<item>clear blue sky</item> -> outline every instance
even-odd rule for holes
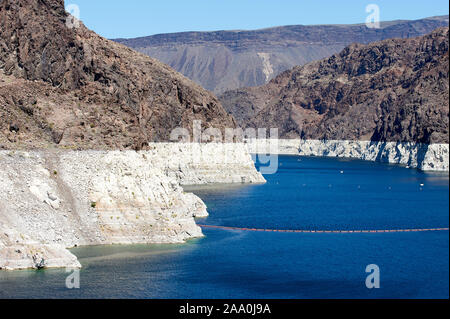
[[[201,31],[243,29],[256,29],[274,26],[298,24],[336,24],[363,23],[368,15],[364,10],[368,4],[378,4],[380,8],[382,21],[401,19],[416,19],[431,16],[448,14],[449,10],[448,0],[278,0],[66,0],[66,5],[75,4],[79,6],[81,19],[87,26],[103,36],[109,38],[145,36],[155,34],[188,31]]]

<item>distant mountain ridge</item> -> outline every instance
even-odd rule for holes
[[[157,59],[167,64],[209,90],[218,94],[231,89],[263,85],[280,73],[295,66],[304,64],[330,56],[338,52],[351,43],[367,44],[373,42],[393,38],[411,38],[427,34],[439,27],[448,26],[450,18],[446,15],[411,21],[401,20],[381,23],[381,29],[368,29],[365,24],[347,25],[316,25],[310,26],[296,25],[249,31],[188,32],[156,35],[131,39],[114,39],[116,41]]]
[[[281,138],[297,138],[319,140],[352,140],[426,143],[449,143],[449,27],[440,28],[425,36],[409,39],[391,39],[372,43],[368,45],[352,44],[339,53],[323,60],[296,67],[281,74],[265,85],[229,91],[219,97],[223,105],[236,119],[241,127],[270,128],[279,128]]]

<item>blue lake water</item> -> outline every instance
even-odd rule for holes
[[[261,298],[449,298],[449,231],[408,233],[351,234],[312,234],[230,231],[217,229],[204,229],[205,238],[193,240],[184,245],[148,245],[89,247],[73,249],[83,265],[80,289],[70,290],[65,287],[65,270],[0,272],[0,298]],[[186,189],[198,195],[207,203],[210,217],[198,222],[202,224],[241,227],[277,229],[342,230],[437,228],[449,227],[449,174],[427,173],[392,165],[351,160],[281,156],[278,174],[265,176],[269,183],[262,185],[193,187]],[[370,264],[378,264],[381,274],[381,288],[369,290],[365,284],[367,274],[364,269]]]

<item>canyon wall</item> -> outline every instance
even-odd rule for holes
[[[281,73],[295,66],[304,65],[310,62],[328,57],[340,51],[346,46],[352,43],[358,43],[365,44],[390,38],[410,38],[420,36],[428,33],[439,27],[448,26],[448,16],[434,17],[411,21],[400,20],[396,21],[382,22],[379,29],[369,28],[364,24],[348,25],[295,25],[261,29],[262,30],[243,30],[200,32],[189,32],[162,34],[131,39],[116,39],[116,41],[164,62],[207,89],[221,95],[225,91],[246,87],[263,85]]]
[[[289,139],[281,140],[251,140],[247,141],[251,153],[264,153],[275,152],[282,155],[321,156],[330,157],[351,158],[395,164],[403,165],[407,167],[420,169],[426,171],[449,171],[449,144],[423,144],[408,142],[401,143],[391,142],[355,141],[334,141]]]
[[[150,161],[159,168],[167,175],[175,179],[182,185],[226,184],[241,183],[264,183],[265,179],[255,168],[254,163],[246,145],[242,143],[211,143],[207,144],[189,143],[159,143],[151,146],[149,151],[145,152]],[[166,160],[159,160],[163,158]]]
[[[149,151],[136,152],[132,151],[0,151],[0,259],[0,269],[50,268],[55,267],[80,267],[79,261],[65,248],[83,245],[156,243],[180,243],[192,238],[201,237],[203,231],[196,225],[194,217],[207,217],[206,205],[197,196],[184,192],[180,184],[235,183],[264,183],[264,178],[255,169],[250,155],[243,144],[216,145],[174,144],[151,144]]]
[[[0,118],[0,149],[35,148],[59,147],[63,148],[107,150],[126,149],[138,150],[146,149],[150,142],[168,141],[172,130],[179,127],[191,128],[194,120],[201,121],[206,126],[222,129],[235,127],[235,120],[223,108],[215,96],[163,63],[100,36],[89,30],[79,20],[75,25],[65,10],[64,0],[1,0],[0,5]]]
[[[426,36],[409,39],[391,39],[372,43],[368,45],[353,44],[329,58],[292,69],[281,74],[264,86],[231,91],[221,96],[222,104],[236,119],[241,128],[279,128],[279,138],[288,139],[321,140],[346,140],[392,142],[412,142],[424,144],[449,144],[449,28],[438,28]]]

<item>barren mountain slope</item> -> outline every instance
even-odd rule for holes
[[[0,5],[0,115],[3,120],[0,127],[0,145],[10,148],[58,145],[62,147],[95,148],[143,148],[148,142],[168,140],[172,129],[180,126],[190,128],[194,119],[202,120],[204,126],[222,128],[235,126],[233,118],[227,114],[213,95],[164,64],[115,42],[104,39],[81,25],[73,28],[65,11],[63,0],[1,0]]]
[[[244,127],[278,127],[282,138],[330,139],[392,141],[434,143],[448,143],[449,139],[449,44],[448,27],[439,29],[426,36],[410,39],[390,39],[368,45],[353,44],[332,57],[284,72],[265,86],[229,91],[220,97],[224,107],[234,115],[239,124]]]
[[[117,39],[117,41],[166,63],[178,71],[210,90],[218,94],[228,90],[251,86],[263,85],[285,70],[330,56],[341,51],[345,46],[355,43],[367,44],[373,42],[391,38],[409,38],[424,35],[439,27],[448,26],[448,16],[442,16],[410,21],[399,21],[383,22],[380,29],[368,29],[365,24],[351,25],[319,25],[311,26],[297,25],[247,31],[186,32],[169,34],[163,34],[146,37],[130,39]]]

